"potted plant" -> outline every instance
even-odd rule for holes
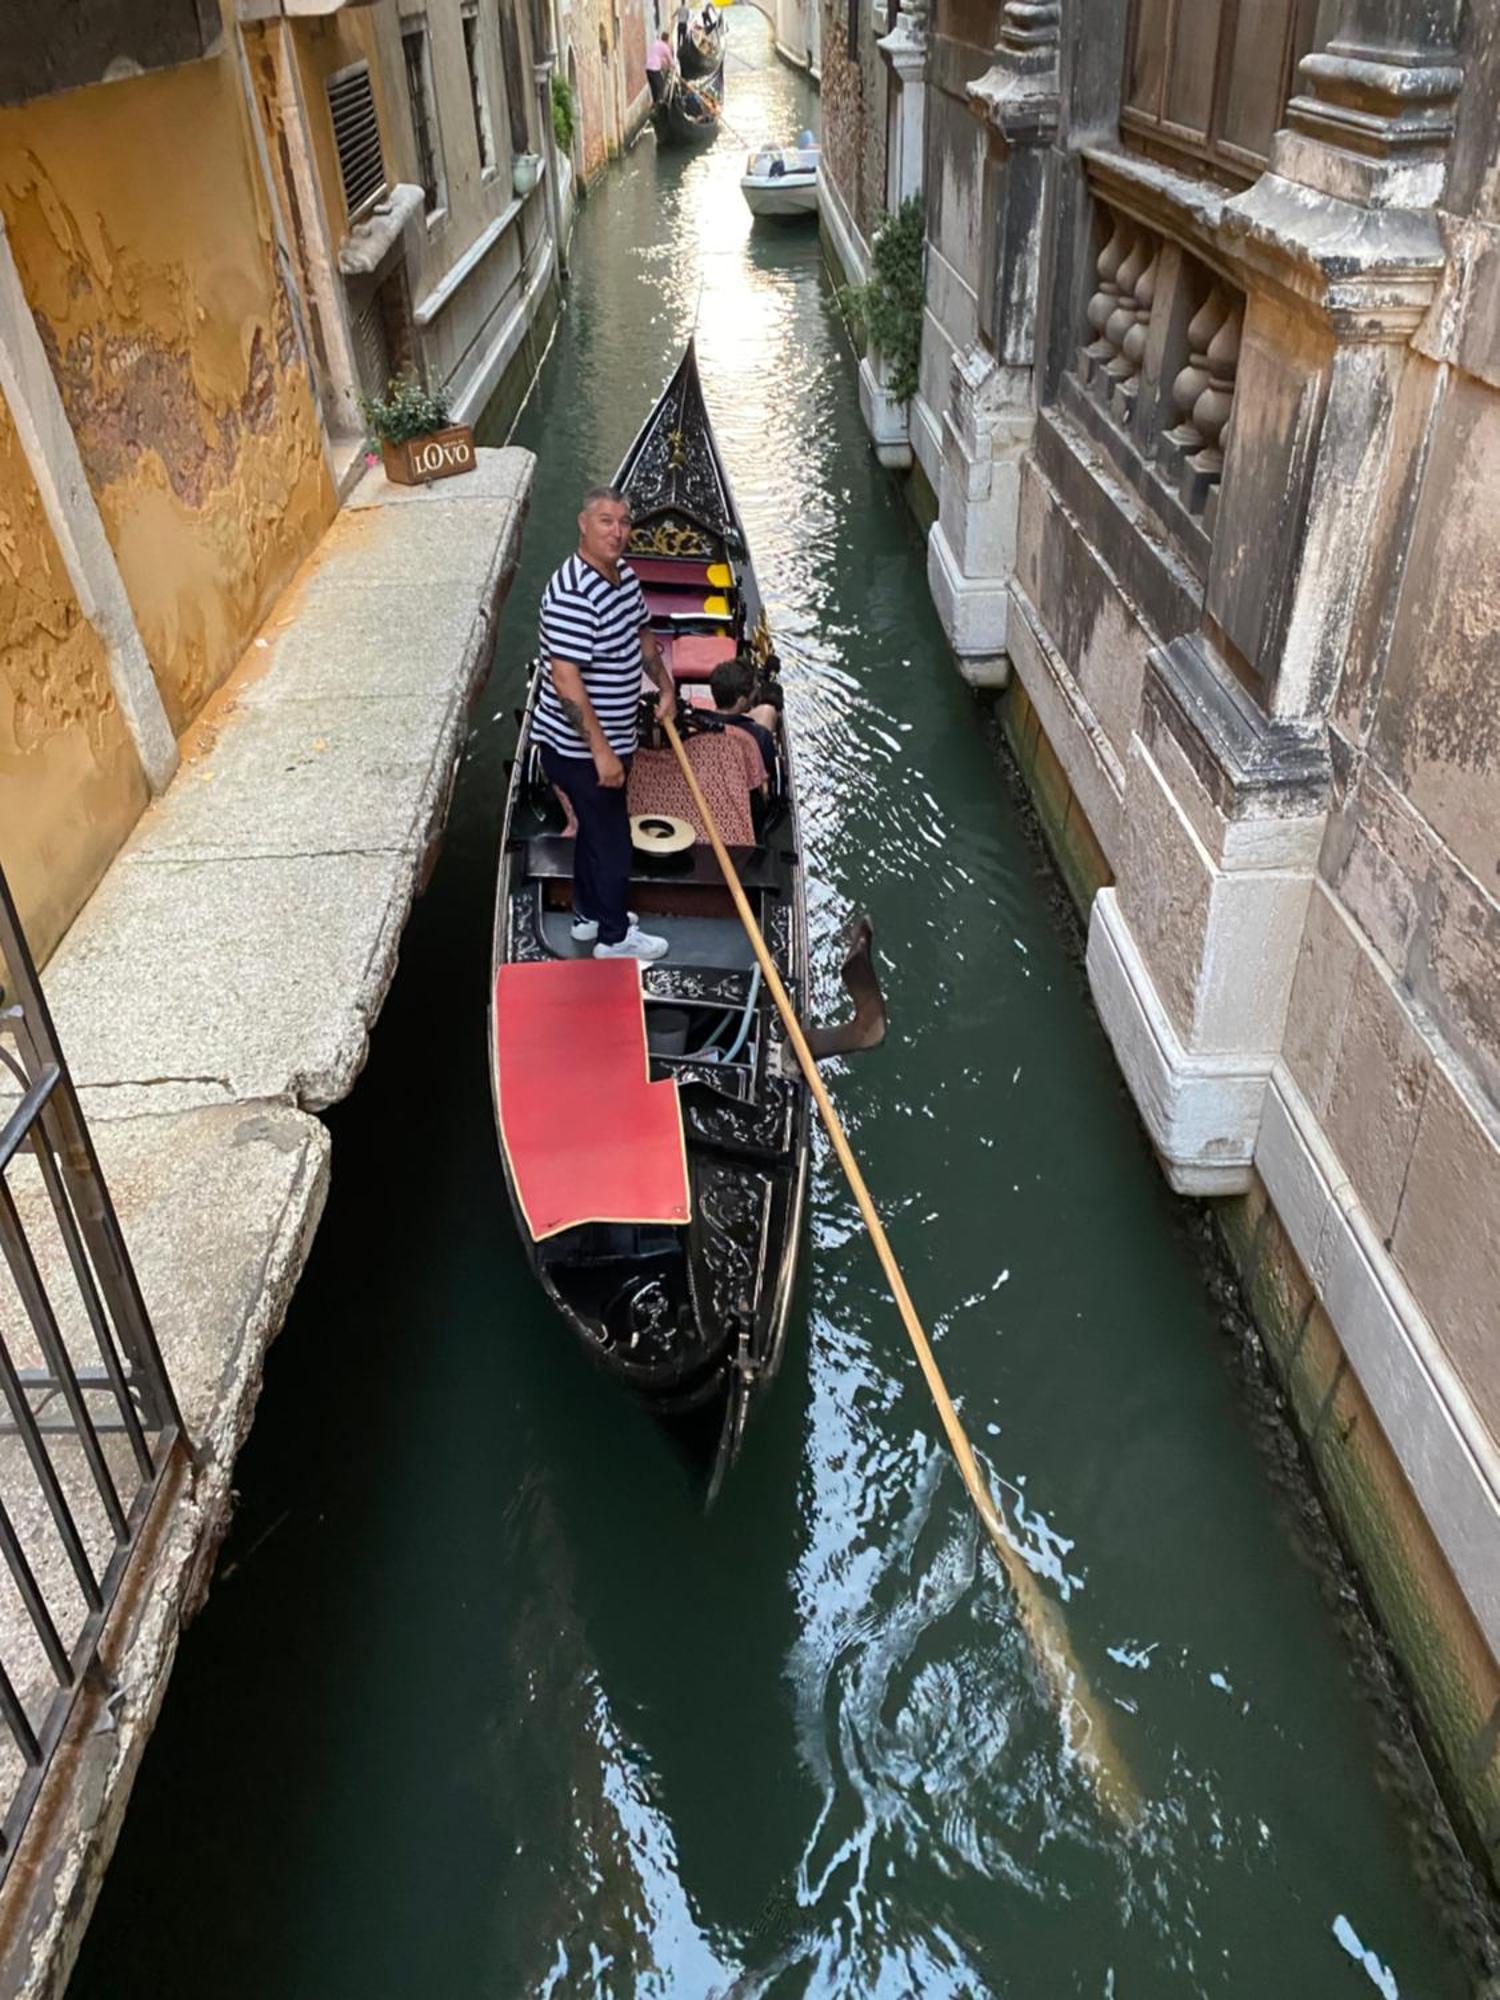
[[[537,154],[524,153],[513,156],[512,171],[513,191],[518,198],[523,198],[531,193],[538,181],[540,169],[540,158]]]
[[[387,479],[402,485],[425,483],[475,469],[477,461],[472,427],[450,424],[450,404],[445,390],[430,390],[413,371],[390,381],[382,398],[361,398],[361,407],[374,443],[378,443]]]

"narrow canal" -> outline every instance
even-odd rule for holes
[[[333,1196],[241,1466],[241,1507],[208,1608],[189,1634],[74,1984],[75,2000],[501,2000],[530,1995],[1107,1996],[1456,1996],[1477,1990],[1460,1907],[1431,1886],[1442,1853],[1346,1633],[1348,1605],[1273,1454],[1190,1233],[1146,1153],[981,712],[945,660],[917,529],[865,446],[848,350],[813,234],[753,232],[736,188],[742,149],[731,135],[701,157],[658,155],[649,135],[581,211],[567,315],[516,437],[542,460],[523,558],[441,868],[412,925],[367,1073],[334,1124]],[[970,1427],[1018,1515],[1141,1797],[1133,1818],[1105,1807],[1074,1759],[966,1503],[837,1168],[819,1157],[808,1262],[787,1365],[721,1505],[706,1519],[661,1437],[590,1370],[540,1304],[512,1230],[492,1133],[484,1048],[488,922],[503,774],[540,583],[570,546],[579,489],[613,469],[696,319],[703,370],[770,601],[800,753],[815,942],[830,987],[839,925],[856,906],[873,914],[894,1025],[887,1046],[838,1077],[835,1091]],[[762,21],[739,9],[727,107],[740,133],[790,135],[817,112],[807,84],[773,60]]]

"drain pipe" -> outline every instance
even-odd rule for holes
[[[539,114],[541,121],[545,163],[546,196],[559,276],[565,282],[569,277],[569,269],[562,229],[560,174],[557,145],[552,111],[551,82],[557,59],[549,31],[549,44],[545,56],[534,62],[533,69],[537,87]]]

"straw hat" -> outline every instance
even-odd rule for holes
[[[643,854],[659,857],[681,854],[694,845],[697,837],[695,828],[687,822],[664,814],[650,813],[631,817],[631,836],[633,847]]]

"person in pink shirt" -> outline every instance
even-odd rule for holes
[[[663,31],[659,31],[648,49],[645,66],[653,103],[660,102],[666,90],[667,77],[675,68],[675,60],[671,45]]]

